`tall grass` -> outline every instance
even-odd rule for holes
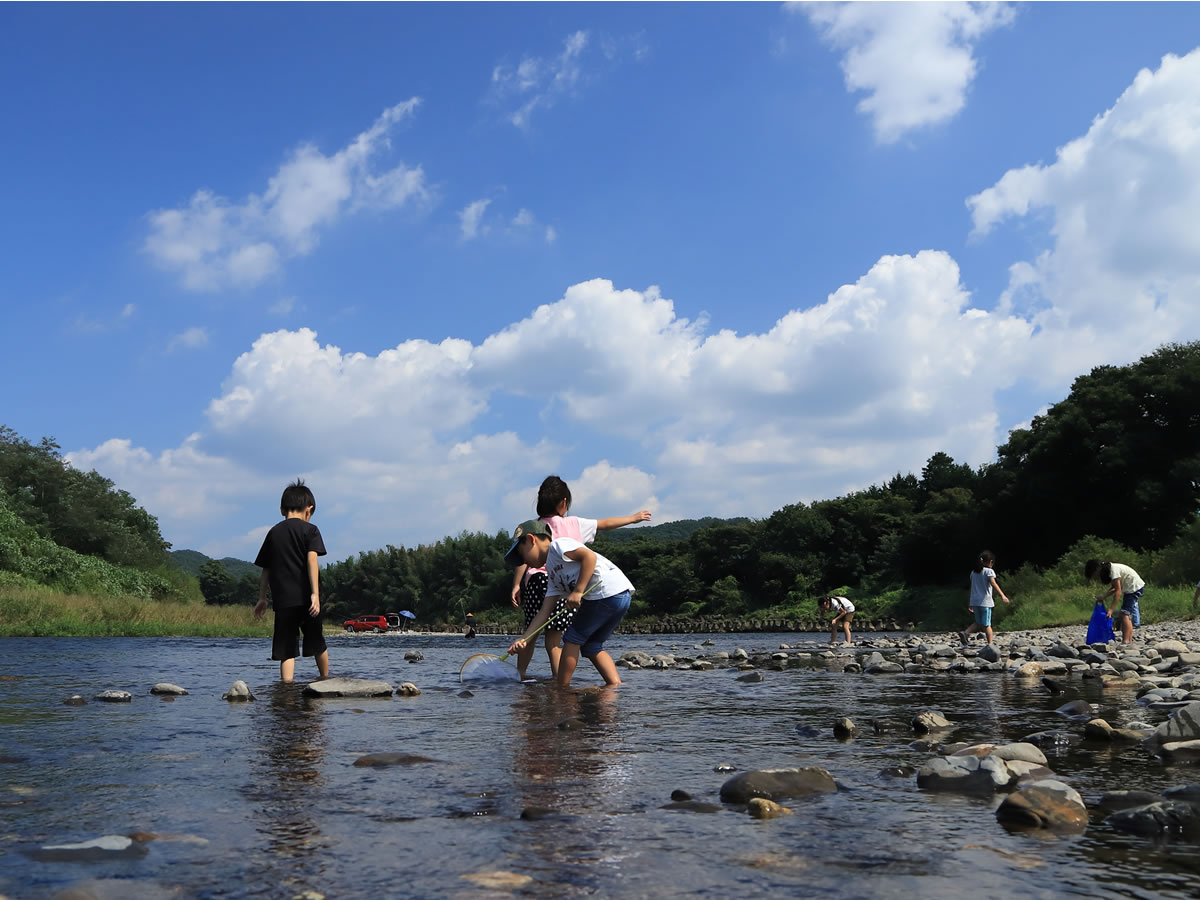
[[[252,608],[244,606],[214,606],[126,597],[63,594],[48,588],[36,587],[0,588],[0,637],[34,636],[70,636],[75,637],[130,636],[270,637],[272,625],[269,617],[257,623],[253,618]]]

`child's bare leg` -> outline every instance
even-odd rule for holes
[[[545,632],[544,641],[547,654],[550,663],[552,674],[557,675],[560,658],[561,649],[560,645],[563,634],[563,631],[548,631]]]
[[[1121,617],[1121,628],[1123,640],[1125,644],[1131,643],[1133,630],[1132,617],[1127,614]]]
[[[519,651],[517,655],[517,668],[522,681],[526,676],[527,670],[536,649],[536,641],[529,641],[523,649]]]
[[[280,661],[280,678],[283,683],[292,683],[294,676],[294,669],[295,659],[288,659]]]
[[[326,649],[316,656],[315,660],[318,670],[320,679],[328,678],[329,674],[329,661],[328,652]]]
[[[846,643],[852,643],[850,625],[848,621],[844,621],[842,624],[843,631],[844,629]]]
[[[992,627],[989,625],[984,627],[984,631],[986,636],[987,642],[990,646],[993,642],[994,635]]]
[[[558,659],[555,675],[556,683],[560,686],[569,686],[579,659],[581,645],[568,643],[563,647]]]
[[[622,683],[613,659],[606,651],[602,650],[589,658],[592,663],[607,685],[614,686]]]

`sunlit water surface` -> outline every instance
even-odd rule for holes
[[[513,873],[500,894],[653,897],[686,893],[712,896],[959,897],[974,889],[995,896],[1191,897],[1200,889],[1200,851],[1196,846],[1118,834],[1094,816],[1085,835],[1061,838],[1009,832],[994,819],[996,801],[918,791],[914,778],[887,777],[884,767],[921,764],[929,755],[912,749],[907,723],[916,711],[933,707],[961,725],[955,740],[1013,740],[1042,729],[1077,728],[1053,712],[1062,702],[1034,683],[994,674],[862,676],[823,669],[768,671],[762,684],[739,683],[736,670],[626,672],[622,688],[605,692],[585,662],[576,681],[586,689],[561,697],[544,685],[471,685],[472,696],[460,696],[459,666],[472,651],[502,652],[506,639],[392,635],[333,636],[329,647],[335,674],[415,682],[424,692],[415,698],[306,700],[297,686],[279,685],[266,640],[132,639],[0,639],[0,896],[45,898],[83,880],[118,897],[293,897],[312,890],[331,898],[495,895],[481,875]],[[761,822],[730,806],[710,814],[662,809],[675,788],[719,804],[720,764],[746,769],[816,765],[827,768],[841,785],[838,794],[788,802],[795,815]],[[1091,804],[1106,789],[1159,789],[1200,779],[1195,769],[1168,769],[1137,747],[1075,750],[1049,761]],[[140,859],[94,862],[37,862],[27,854],[39,846],[138,831],[160,834]],[[1133,706],[1133,695],[1077,681],[1072,684],[1113,723],[1162,717]],[[617,636],[611,649],[695,652],[701,636]],[[774,649],[797,635],[715,635],[713,650]],[[110,688],[130,690],[133,703],[64,707],[62,699]],[[394,751],[432,760],[382,769],[353,766],[363,754]],[[257,702],[234,706],[219,699],[236,678],[249,682]],[[844,714],[865,728],[853,742],[834,740],[830,725]],[[158,680],[181,684],[191,693],[168,703],[147,693]],[[872,718],[897,724],[880,735],[864,724]],[[530,806],[554,811],[540,819],[520,818]],[[311,660],[300,660],[297,677],[313,677]],[[409,648],[424,652],[416,665],[403,660]],[[534,670],[547,673],[540,648]]]

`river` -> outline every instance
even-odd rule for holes
[[[739,683],[736,671],[621,670],[626,682],[619,690],[578,690],[565,697],[539,685],[460,685],[458,667],[472,651],[502,652],[507,639],[388,634],[329,637],[333,674],[416,683],[424,693],[413,698],[309,700],[278,682],[267,639],[0,639],[0,894],[12,900],[49,897],[83,881],[93,897],[297,897],[356,898],[591,894],[627,898],[679,895],[957,898],[977,889],[993,897],[1192,897],[1200,883],[1200,847],[1119,834],[1094,815],[1085,834],[1062,838],[1007,830],[994,819],[995,800],[931,793],[882,769],[925,762],[906,724],[917,710],[936,708],[958,725],[954,740],[1015,740],[1038,730],[1074,727],[1053,711],[1062,703],[1035,683],[996,674],[867,676],[815,668],[766,671],[763,683]],[[711,813],[661,809],[675,788],[717,805],[723,765],[747,769],[811,765],[827,768],[839,782],[838,793],[788,802],[793,816],[761,822],[730,806]],[[1050,757],[1050,765],[1092,803],[1104,791],[1123,788],[1159,789],[1200,779],[1195,769],[1169,770],[1139,747],[1115,746]],[[38,847],[135,832],[154,833],[141,858],[82,862],[38,862]],[[615,657],[628,650],[697,652],[704,635],[618,636],[610,642]],[[1098,682],[1074,681],[1075,694],[1100,705],[1100,715],[1118,725],[1134,716],[1131,693],[1100,693]],[[822,646],[804,635],[712,635],[713,650],[775,649],[782,643]],[[64,698],[111,688],[133,692],[132,703],[65,706]],[[385,768],[355,767],[356,758],[378,752],[401,752],[428,759]],[[249,683],[257,702],[233,705],[219,699],[236,678]],[[159,680],[178,683],[191,693],[167,702],[147,692]],[[831,724],[845,714],[861,725],[856,740],[834,739]],[[600,683],[585,661],[576,682],[586,688]],[[297,661],[299,679],[315,675],[311,660]],[[425,654],[415,665],[402,658],[412,648]],[[1138,710],[1138,718],[1157,723],[1163,716]],[[532,671],[546,674],[541,648]],[[876,735],[869,720],[894,724]]]

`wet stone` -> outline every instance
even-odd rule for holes
[[[671,792],[670,799],[673,801],[678,802],[687,801],[693,799],[691,795],[688,792],[681,789],[676,789]]]
[[[382,681],[367,679],[340,677],[333,677],[307,684],[302,691],[305,696],[322,698],[337,697],[367,698],[376,697],[389,697],[395,692],[391,685]]]
[[[93,699],[97,701],[111,703],[125,703],[133,701],[131,692],[120,690],[105,690],[95,695]]]
[[[357,767],[380,767],[403,766],[434,762],[432,759],[419,755],[397,752],[386,752],[364,755],[355,760],[353,765]]]
[[[757,819],[771,819],[793,814],[792,810],[765,798],[756,797],[749,800],[747,811],[750,816]]]
[[[736,681],[747,683],[760,683],[765,681],[765,676],[760,672],[756,671],[752,671],[737,677]]]
[[[1158,801],[1159,797],[1154,792],[1139,790],[1118,790],[1107,792],[1101,796],[1097,803],[1099,807],[1113,812],[1147,805]]]
[[[420,689],[412,682],[402,682],[396,690],[396,696],[419,696],[421,693]]]
[[[920,734],[928,733],[939,730],[949,729],[954,727],[953,723],[943,717],[940,713],[931,710],[922,712],[916,715],[911,723],[913,730]]]
[[[1112,814],[1105,819],[1105,823],[1118,830],[1138,834],[1149,835],[1170,834],[1192,837],[1200,836],[1200,808],[1181,801],[1171,800],[1162,800],[1148,805],[1122,810]]]
[[[27,855],[40,862],[87,862],[117,859],[127,859],[136,858],[146,855],[147,849],[144,844],[123,835],[106,835],[87,841],[74,843],[47,845],[32,851]]]
[[[87,704],[87,701],[82,695],[76,694],[63,700],[63,705],[72,706],[82,706]]]
[[[222,699],[231,702],[247,702],[255,699],[251,693],[248,686],[244,681],[239,680],[234,682],[229,691],[222,695]]]
[[[739,774],[728,780],[721,787],[720,794],[722,801],[728,803],[745,803],[755,797],[777,801],[781,799],[806,796],[837,791],[837,785],[828,771],[818,767],[786,769],[754,770]]]
[[[997,820],[1008,824],[1066,832],[1080,832],[1086,829],[1088,820],[1087,809],[1079,793],[1063,782],[1053,779],[1042,779],[1025,784],[1003,800],[996,812]]]
[[[171,683],[163,682],[154,684],[150,689],[151,695],[160,695],[181,696],[188,695],[188,691],[180,686]]]

